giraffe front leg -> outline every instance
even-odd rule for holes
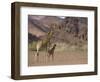
[[[39,52],[37,52],[37,62],[39,62]]]
[[[54,61],[54,54],[52,54],[52,61]]]
[[[48,60],[47,58],[48,62],[50,62],[50,56],[49,52],[47,56]]]
[[[47,59],[48,54],[48,50],[46,46],[45,54],[44,58],[45,56],[45,61],[43,62],[47,63],[47,61],[48,57]]]

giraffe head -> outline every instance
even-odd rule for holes
[[[51,29],[47,34],[48,37],[51,37],[53,35],[53,31]]]

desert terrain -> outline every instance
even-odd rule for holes
[[[73,17],[55,16],[49,16],[39,15],[41,16],[35,15],[29,15],[28,18],[28,66],[39,66],[56,65],[70,65],[83,64],[87,64],[88,62],[88,47],[87,49],[88,43],[88,27],[87,20],[89,20],[85,17]],[[48,57],[48,52],[46,51],[45,50],[46,47],[45,46],[49,47],[48,44],[53,48],[52,44],[53,45],[55,44],[57,45],[54,50],[54,58],[53,60],[52,56]],[[39,47],[39,56],[36,55],[37,47],[39,41],[42,42],[41,47],[40,49]]]
[[[87,55],[88,57],[87,52],[88,51],[84,48],[79,49],[71,48],[67,48],[67,50],[58,50],[56,49],[54,53],[54,59],[51,58],[53,57],[48,57],[46,52],[44,51],[40,51],[40,54],[38,58],[36,55],[36,51],[32,51],[30,50],[29,52],[28,63],[29,61],[28,66],[43,66],[47,65],[45,66],[50,65],[70,65],[83,64],[87,64],[88,59]]]

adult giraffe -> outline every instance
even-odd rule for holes
[[[38,60],[39,58],[39,52],[41,48],[45,48],[47,53],[48,46],[49,48],[51,43],[50,41],[53,35],[53,31],[52,30],[48,32],[46,36],[47,37],[43,39],[38,41],[36,45],[36,53]]]

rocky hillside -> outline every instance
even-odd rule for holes
[[[39,40],[43,37],[45,37],[46,33],[50,31],[52,28],[52,30],[54,33],[53,37],[52,38],[52,42],[64,42],[68,44],[68,43],[71,44],[76,45],[83,42],[87,42],[87,20],[88,22],[87,18],[81,17],[65,17],[49,16],[37,16],[29,15],[28,18],[28,30],[29,34],[28,35],[29,37],[28,38],[30,43],[33,39],[33,41]]]

